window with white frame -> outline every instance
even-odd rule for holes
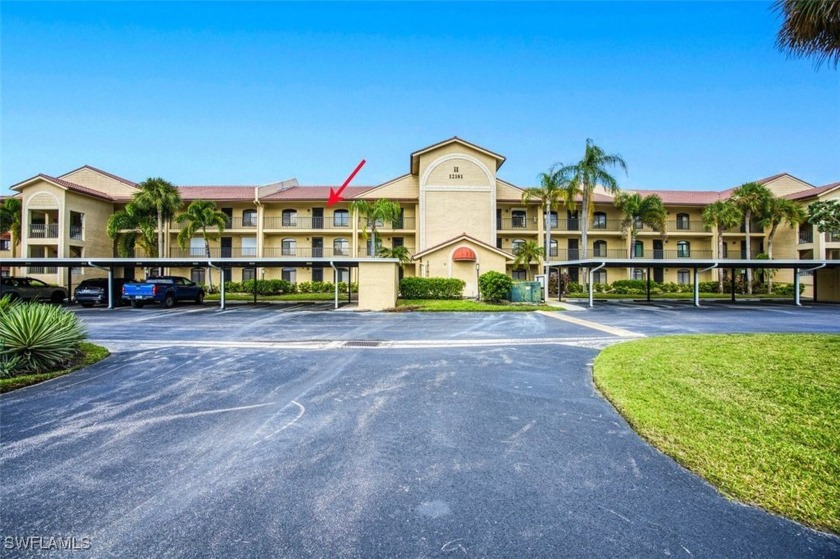
[[[526,210],[511,210],[511,228],[522,228],[526,227],[527,215]]]
[[[333,252],[334,256],[349,256],[350,252],[350,247],[348,239],[339,238],[333,241]]]
[[[296,268],[282,268],[282,279],[291,283],[296,283]]]
[[[257,227],[257,211],[252,209],[242,211],[242,227]]]
[[[295,227],[297,224],[297,211],[292,209],[286,209],[282,211],[281,223],[283,227]]]
[[[599,257],[607,257],[607,245],[606,241],[598,240],[593,243],[594,256]]]
[[[256,237],[241,237],[241,249],[243,257],[252,256],[257,256],[257,241]]]
[[[676,217],[676,228],[679,230],[688,230],[690,227],[690,219],[689,214],[685,213],[678,213]]]
[[[691,278],[690,271],[686,269],[681,269],[677,271],[677,283],[681,285],[687,285],[691,284]]]
[[[192,268],[190,276],[192,282],[201,285],[205,284],[205,277],[206,269],[202,268]]]
[[[190,239],[189,256],[197,256],[202,257],[206,256],[205,243],[203,238],[199,237],[194,237]]]
[[[551,211],[549,215],[549,219],[550,227],[554,229],[558,228],[559,224],[558,217],[558,213],[555,211]]]
[[[598,270],[593,273],[593,283],[607,284],[607,274],[606,270]]]
[[[242,271],[242,282],[247,281],[255,279],[255,268],[243,268]]]
[[[335,210],[333,214],[333,223],[334,227],[349,227],[349,210]]]
[[[527,271],[524,269],[516,269],[512,270],[512,279],[516,281],[525,281],[527,278]]]
[[[645,270],[641,268],[634,268],[632,271],[632,278],[635,280],[644,280],[645,278]]]
[[[296,240],[291,238],[287,238],[281,240],[281,256],[296,256]]]
[[[558,244],[557,240],[553,239],[550,241],[549,250],[549,256],[552,257],[557,257],[558,255]]]

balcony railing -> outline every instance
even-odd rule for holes
[[[223,248],[217,247],[213,247],[209,249],[209,258],[238,258],[257,257],[257,248],[245,248],[239,247],[231,248],[227,247]],[[205,248],[199,248],[185,249],[175,248],[170,250],[170,258],[208,258]]]
[[[372,247],[359,247],[357,251],[358,258],[369,258],[377,256],[376,252],[369,249]],[[407,246],[408,252],[412,255],[415,251],[415,247]]]
[[[840,233],[829,233],[827,236],[827,242],[840,242]]]
[[[377,223],[376,227],[378,231],[383,230],[413,230],[415,227],[415,219],[410,217],[405,217],[392,223],[388,222]],[[360,230],[366,227],[367,223],[364,219],[360,219],[358,225]]]
[[[264,218],[263,225],[265,229],[294,229],[298,230],[313,229],[350,229],[350,220],[343,217],[322,217],[300,216],[287,216],[268,216]]]
[[[646,251],[640,255],[638,252],[631,256],[630,250],[622,249],[588,249],[586,258],[605,258],[626,259],[630,258],[677,259],[712,259],[712,251],[704,249],[684,250],[652,250]],[[552,250],[552,260],[564,261],[567,260],[578,260],[583,257],[581,249],[559,249],[556,256]]]
[[[56,274],[58,270],[57,267],[51,266],[30,266],[28,269],[28,273],[33,274]]]
[[[679,231],[684,232],[711,232],[706,230],[705,225],[701,220],[677,220],[675,221],[670,221],[666,222],[666,231],[671,232]]]
[[[800,229],[798,237],[798,244],[805,244],[813,242],[813,228],[807,228],[805,229]]]
[[[83,240],[83,225],[70,225],[70,239],[75,240]]]
[[[497,230],[517,230],[536,231],[538,228],[537,222],[533,218],[523,217],[514,217],[510,218],[497,218]]]
[[[225,228],[228,229],[237,229],[244,228],[248,229],[257,227],[257,218],[255,214],[253,217],[235,217],[229,218],[228,223]]]
[[[29,229],[29,238],[58,238],[59,227],[57,222],[51,224],[30,224]]]

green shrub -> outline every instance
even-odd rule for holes
[[[622,280],[618,280],[614,281],[611,285],[612,290],[615,291],[616,289],[630,291],[640,291],[644,293],[646,289],[647,284],[645,280],[627,279]]]
[[[419,277],[405,277],[400,282],[399,286],[401,297],[408,299],[460,299],[463,295],[463,290],[466,285],[464,281],[456,278],[445,278],[431,277],[427,278]]]
[[[772,293],[776,295],[785,296],[793,296],[795,292],[793,284],[777,283],[773,285]],[[805,289],[805,285],[800,282],[800,295]]]
[[[79,345],[86,337],[85,331],[75,314],[60,307],[34,302],[22,304],[5,305],[0,312],[0,370],[5,375],[46,372],[61,366],[77,354]]]
[[[479,289],[482,300],[490,302],[496,302],[508,299],[513,285],[513,280],[505,274],[493,271],[482,274],[479,278]]]
[[[566,288],[566,292],[569,293],[580,293],[584,290],[581,284],[577,282],[571,282],[571,281],[567,284]]]
[[[717,293],[719,290],[719,283],[716,281],[706,281],[699,283],[699,291],[702,293]]]

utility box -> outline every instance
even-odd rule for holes
[[[540,282],[535,281],[533,282],[518,282],[514,283],[511,289],[510,298],[510,302],[540,303],[542,300],[542,286]]]

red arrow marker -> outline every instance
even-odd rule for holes
[[[366,162],[364,159],[363,159],[349,176],[340,188],[336,191],[330,188],[329,198],[327,204],[327,208],[343,200],[342,193],[355,176]]]

